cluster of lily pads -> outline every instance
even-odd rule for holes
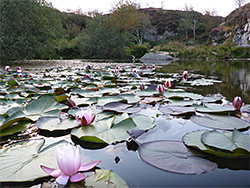
[[[88,168],[81,167],[81,162],[79,150],[75,148],[77,154],[71,154],[76,157],[68,157],[65,163],[59,154],[56,155],[55,148],[68,147],[68,141],[60,141],[46,146],[45,137],[60,137],[66,135],[70,135],[73,142],[87,149],[97,149],[133,139],[139,146],[138,152],[142,160],[156,167],[167,171],[186,174],[199,174],[215,169],[217,164],[204,158],[206,153],[222,157],[250,157],[250,135],[244,132],[249,129],[249,111],[249,105],[242,106],[241,97],[236,97],[234,103],[225,100],[222,96],[205,96],[189,92],[191,86],[211,86],[222,83],[221,81],[190,73],[186,71],[177,73],[158,73],[155,66],[139,65],[112,65],[99,69],[89,66],[77,69],[58,67],[40,71],[29,70],[24,72],[19,68],[11,71],[9,66],[0,72],[0,135],[3,146],[0,151],[0,182],[7,182],[31,181],[49,175],[56,177],[58,183],[66,184],[69,178],[72,182],[85,179],[88,185],[96,183],[100,176],[112,176],[110,182],[127,186],[125,182],[115,174],[104,170],[96,170],[95,174],[87,178],[77,171],[86,171],[97,165],[100,161],[90,162]],[[14,139],[14,135],[29,131],[34,125],[37,129],[37,133],[44,138],[35,137],[12,144],[8,143],[8,139]],[[72,162],[78,167],[68,173],[63,165],[71,165],[70,160],[78,162]],[[201,153],[194,152],[189,148],[194,148]],[[31,168],[33,169],[31,174],[26,171]],[[178,121],[184,121],[183,125],[179,125]],[[158,132],[165,133],[158,137]],[[170,133],[176,137],[171,139]],[[61,170],[58,170],[57,163]]]

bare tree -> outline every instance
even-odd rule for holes
[[[236,7],[238,7],[238,8],[245,4],[245,0],[235,0]]]

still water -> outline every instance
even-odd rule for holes
[[[197,175],[190,175],[178,174],[164,171],[151,166],[144,162],[140,159],[136,150],[133,143],[124,142],[119,144],[109,146],[105,148],[97,150],[91,150],[81,149],[81,152],[93,160],[97,160],[101,159],[100,167],[109,170],[111,170],[116,173],[127,182],[128,186],[133,188],[140,187],[142,188],[165,187],[246,187],[250,186],[249,158],[241,159],[229,159],[213,157],[209,160],[216,161],[219,167],[210,172]],[[222,83],[216,84],[212,87],[203,87],[205,86],[194,87],[193,92],[202,94],[204,96],[219,94],[225,97],[227,101],[233,101],[234,96],[241,96],[244,103],[250,105],[250,61],[230,61],[226,62],[222,61],[216,61],[212,62],[206,61],[177,61],[164,65],[157,66],[157,71],[161,72],[174,73],[183,72],[184,69],[193,74],[199,74],[206,75],[207,78],[212,78],[223,81]],[[31,71],[42,68],[59,67],[63,66],[68,67],[84,67],[88,64],[99,66],[104,66],[114,62],[97,63],[80,61],[62,62],[64,61],[58,62],[27,63],[23,64],[21,63],[11,64],[10,67],[20,66],[24,69],[28,69]],[[166,140],[169,140],[171,135],[166,134]],[[5,67],[2,64],[0,68]],[[14,184],[14,186],[18,186],[18,184]]]

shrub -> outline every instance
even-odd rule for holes
[[[148,46],[144,45],[141,45],[137,44],[131,47],[132,48],[127,48],[126,50],[128,54],[128,55],[132,56],[132,55],[136,57],[134,58],[140,58],[145,54],[149,52],[149,50]]]

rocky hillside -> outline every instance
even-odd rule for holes
[[[151,25],[148,29],[144,34],[144,39],[151,41],[155,41],[164,40],[173,37],[181,39],[186,39],[186,40],[194,38],[194,31],[195,29],[196,39],[205,42],[208,37],[211,30],[219,25],[223,21],[223,17],[216,16],[212,16],[208,14],[204,15],[198,12],[194,11],[165,10],[160,8],[145,8],[140,10],[141,12],[146,13],[149,17],[151,21]]]
[[[232,40],[235,45],[242,46],[249,46],[250,40],[250,3],[247,4],[235,10],[225,18],[221,24],[217,27],[212,30],[211,35],[212,40],[214,44],[221,43],[222,43],[227,40]]]

